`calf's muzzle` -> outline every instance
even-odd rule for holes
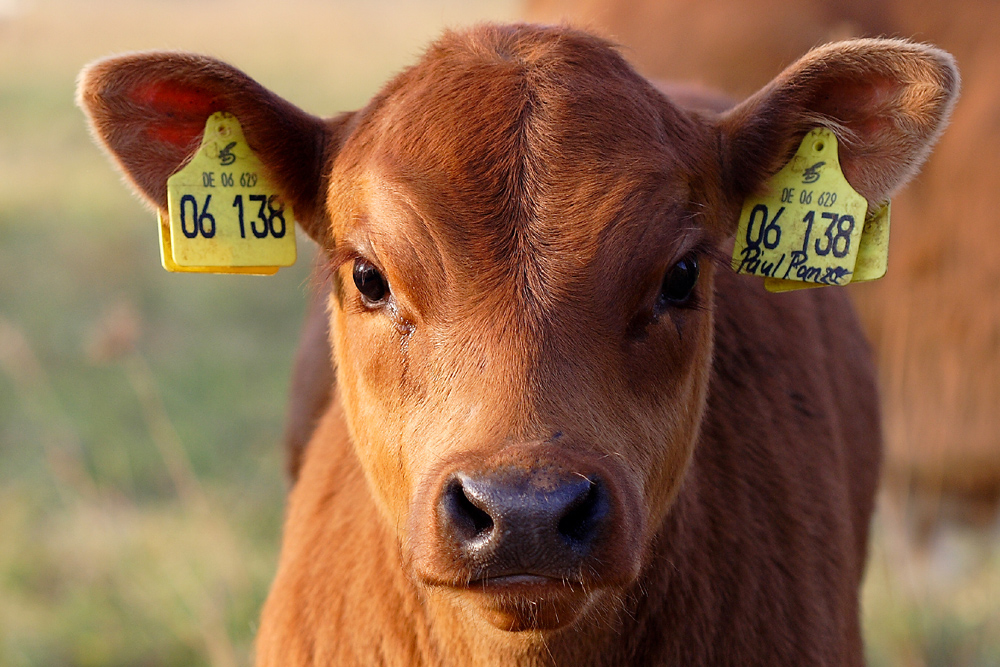
[[[465,562],[474,581],[520,576],[535,576],[571,581],[581,581],[588,557],[607,535],[611,509],[607,489],[598,474],[585,475],[549,467],[527,471],[511,467],[478,474],[455,472],[444,484],[437,506],[437,523],[440,539],[450,544],[456,556]]]
[[[466,609],[478,609],[489,623],[503,630],[554,629],[572,623],[608,589],[624,589],[636,580],[640,570],[645,536],[645,512],[639,483],[610,457],[570,447],[538,442],[508,446],[491,452],[465,451],[447,459],[424,476],[410,509],[407,546],[408,567],[415,580],[432,589],[446,591],[446,599],[464,599]]]

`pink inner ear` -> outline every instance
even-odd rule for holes
[[[130,96],[135,103],[151,109],[159,117],[150,122],[146,131],[153,139],[186,148],[202,136],[207,118],[215,111],[222,110],[218,97],[208,91],[195,87],[182,85],[172,81],[155,81],[138,86]]]
[[[901,86],[897,81],[882,76],[870,76],[860,80],[838,82],[836,86],[832,86],[833,93],[818,102],[818,110],[843,122],[863,140],[867,140],[879,133],[891,129],[895,121],[894,115],[886,112],[892,109],[899,95]]]

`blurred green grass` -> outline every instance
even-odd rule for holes
[[[270,278],[168,274],[160,268],[154,218],[127,190],[87,135],[82,115],[72,104],[75,75],[83,64],[102,55],[136,49],[175,48],[210,53],[237,65],[274,90],[315,114],[330,114],[362,105],[391,73],[408,64],[443,26],[518,16],[518,0],[346,1],[296,0],[279,5],[256,0],[10,1],[0,4],[0,665],[247,665],[257,616],[275,568],[285,488],[280,440],[289,368],[300,325],[312,249],[300,238],[300,263]],[[1000,558],[974,534],[950,540],[963,566],[946,572],[909,548],[891,514],[883,511],[876,526],[873,558],[864,592],[870,661],[874,665],[1000,665]]]

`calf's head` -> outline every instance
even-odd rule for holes
[[[323,121],[299,111],[229,66],[209,58],[167,53],[131,54],[95,63],[81,77],[80,100],[100,141],[153,206],[166,208],[166,179],[193,154],[209,113],[232,111],[324,255],[331,282],[330,327],[341,400],[355,450],[382,518],[397,537],[410,575],[420,586],[504,630],[549,629],[567,625],[638,578],[651,542],[679,489],[698,437],[711,370],[715,273],[744,198],[784,164],[805,132],[818,124],[834,128],[842,140],[841,161],[847,178],[871,203],[883,200],[918,167],[948,116],[958,77],[947,54],[901,41],[863,40],[827,46],[810,53],[749,100],[720,116],[683,111],[641,79],[607,43],[570,29],[484,26],[465,33],[448,33],[361,110]]]

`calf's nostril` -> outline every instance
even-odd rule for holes
[[[488,534],[494,528],[494,522],[489,513],[477,505],[468,495],[461,479],[457,478],[450,481],[441,499],[442,521],[449,526],[458,538],[463,541],[470,541]]]
[[[591,479],[588,484],[579,486],[575,497],[571,499],[558,523],[558,530],[561,535],[576,543],[587,543],[593,538],[608,511],[608,500],[599,480]]]

